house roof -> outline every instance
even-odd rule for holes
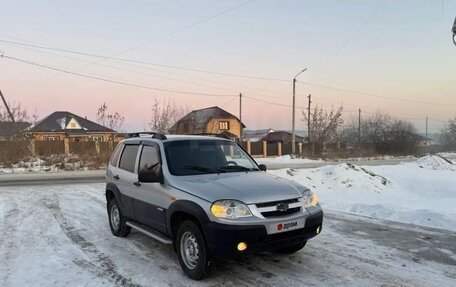
[[[24,130],[31,125],[27,122],[0,122],[0,137],[10,137],[16,135]]]
[[[210,120],[214,118],[235,119],[239,121],[239,118],[228,112],[222,109],[217,106],[206,108],[193,111],[188,114],[179,120],[174,126],[178,123],[184,121],[191,121],[193,124],[195,129],[203,129]],[[244,128],[245,128],[245,124],[241,123]]]
[[[280,141],[284,141],[286,142],[291,141],[292,134],[290,132],[286,131],[276,131],[274,132],[269,133],[264,137],[263,137],[262,141],[275,142]],[[295,135],[295,138],[296,142],[302,141],[305,139],[304,138],[297,135]]]
[[[29,129],[28,132],[67,132],[68,130],[66,128],[71,119],[75,119],[82,129],[78,130],[83,130],[86,132],[114,132],[113,130],[79,116],[69,112],[65,111],[56,111],[48,116],[41,120]],[[78,129],[72,129],[73,134]]]

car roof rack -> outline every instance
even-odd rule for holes
[[[129,133],[128,136],[129,138],[142,137],[150,137],[156,139],[162,140],[166,140],[167,138],[164,134],[156,132],[137,132],[133,133]]]
[[[193,135],[210,136],[221,138],[232,140],[234,140],[225,134],[213,133],[201,133],[199,134],[193,134]]]

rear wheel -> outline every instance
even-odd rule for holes
[[[209,272],[212,261],[206,245],[205,239],[200,229],[196,223],[190,220],[186,220],[180,225],[177,232],[176,241],[176,247],[179,260],[182,269],[187,276],[195,280],[202,280]]]
[[[120,237],[125,237],[129,235],[131,231],[131,227],[127,226],[126,223],[126,218],[122,215],[120,210],[114,197],[108,204],[108,214],[110,227],[113,234],[114,235]]]
[[[303,248],[304,248],[307,242],[306,240],[305,242],[295,245],[278,249],[277,251],[278,253],[287,254],[291,254],[297,252]]]

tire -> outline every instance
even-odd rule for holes
[[[126,218],[122,215],[115,199],[114,197],[108,204],[108,216],[110,228],[113,235],[119,237],[125,237],[129,235],[131,231],[131,227],[127,226],[126,223]]]
[[[186,220],[178,228],[176,239],[176,249],[181,267],[185,274],[192,279],[196,280],[200,280],[209,274],[212,261],[211,257],[209,253],[205,239],[198,225],[194,221]]]
[[[283,248],[277,249],[278,254],[279,253],[286,254],[291,254],[295,253],[299,251],[303,248],[304,248],[307,242],[308,241],[304,241],[304,242],[299,244]]]

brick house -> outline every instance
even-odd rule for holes
[[[87,119],[66,111],[56,111],[38,122],[27,130],[27,134],[37,141],[56,140],[63,140],[67,139],[71,142],[98,141],[104,142],[111,141],[113,137],[116,137],[117,132]]]
[[[174,124],[170,131],[173,134],[223,134],[233,138],[240,138],[242,130],[245,126],[239,119],[239,118],[228,112],[216,106],[192,111]]]

